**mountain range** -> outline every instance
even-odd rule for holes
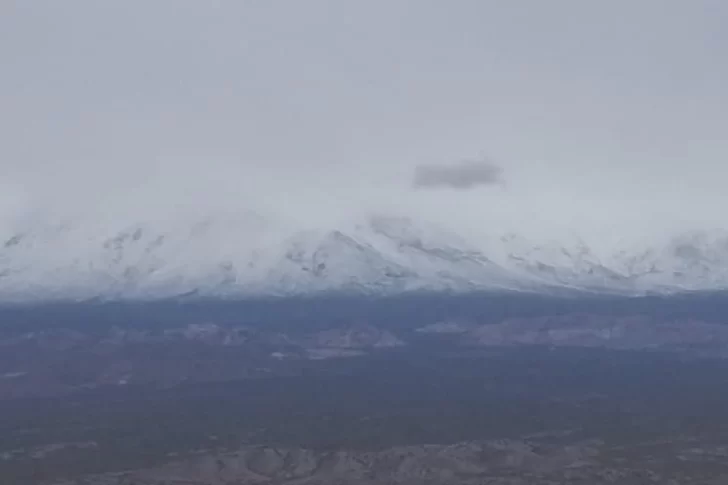
[[[184,296],[227,297],[310,295],[333,292],[376,295],[388,295],[422,291],[449,292],[523,292],[544,294],[599,293],[633,296],[728,289],[728,233],[721,230],[681,232],[657,242],[633,242],[598,250],[583,239],[570,234],[563,237],[533,239],[512,231],[496,232],[475,242],[461,235],[408,218],[375,216],[334,228],[287,228],[254,214],[235,214],[222,217],[163,223],[147,222],[123,226],[86,221],[30,224],[13,228],[0,239],[0,300],[7,301],[113,299],[155,299]]]

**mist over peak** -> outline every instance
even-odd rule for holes
[[[8,242],[0,257],[5,288],[123,288],[112,292],[143,294],[147,284],[174,281],[179,288],[240,287],[239,282],[285,281],[284,287],[336,288],[338,284],[407,288],[428,285],[444,274],[438,286],[519,288],[533,281],[602,288],[614,286],[697,288],[720,286],[720,270],[703,270],[707,260],[720,267],[723,253],[712,239],[690,242],[698,251],[678,250],[679,258],[666,257],[684,234],[719,234],[726,229],[726,92],[724,6],[711,2],[646,1],[630,8],[614,4],[587,7],[564,1],[553,6],[401,1],[391,5],[355,5],[319,0],[307,5],[234,3],[216,6],[184,1],[170,18],[169,8],[132,3],[108,7],[12,2],[0,20],[0,58],[6,67],[0,80],[0,240]],[[369,222],[374,214],[414,221],[407,227],[436,227],[460,240],[423,262],[410,234],[394,237]],[[339,275],[301,271],[288,259],[292,244],[319,258],[321,244],[336,254]],[[523,276],[518,258],[553,269]],[[381,274],[431,275],[421,279],[393,278]],[[645,273],[654,262],[659,281]],[[581,281],[589,273],[600,281]]]

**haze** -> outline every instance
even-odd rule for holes
[[[0,7],[0,219],[5,229],[39,218],[103,217],[118,222],[249,210],[280,215],[306,225],[334,224],[372,212],[400,213],[453,225],[464,231],[486,231],[506,224],[529,231],[637,231],[643,233],[723,226],[728,146],[728,68],[726,64],[728,4],[720,0],[514,1],[335,0],[281,1],[39,1],[5,0]],[[486,161],[499,169],[499,183],[431,190],[414,187],[418,167],[449,167],[470,161]]]

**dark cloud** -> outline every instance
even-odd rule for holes
[[[442,165],[423,165],[416,167],[413,184],[417,188],[448,188],[458,190],[464,190],[482,186],[490,186],[499,184],[503,181],[501,167],[488,161],[464,161],[456,164]]]

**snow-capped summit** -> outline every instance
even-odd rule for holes
[[[631,295],[699,290],[720,290],[728,288],[728,235],[720,231],[680,234],[656,244],[633,244],[597,251],[579,237],[565,237],[561,240],[537,240],[510,232],[494,233],[488,237],[475,240],[409,218],[376,216],[340,228],[292,229],[249,213],[189,221],[140,223],[121,228],[110,225],[93,225],[85,221],[55,225],[38,224],[7,234],[0,243],[0,299],[5,300],[116,298],[154,299],[189,294],[226,297],[262,295],[293,295],[338,292],[389,294],[417,291],[518,291],[550,293],[568,291],[606,292]]]

